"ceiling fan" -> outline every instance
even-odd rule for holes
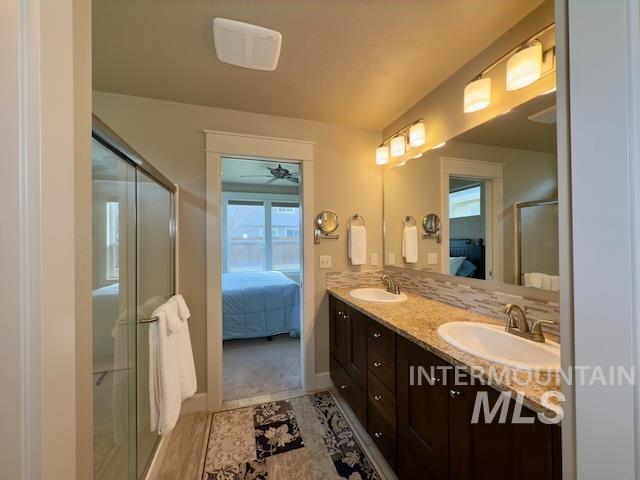
[[[240,177],[249,178],[271,178],[265,183],[269,184],[279,180],[287,181],[298,184],[300,179],[298,177],[299,173],[295,172],[291,173],[288,169],[284,168],[279,164],[277,168],[265,167],[270,173],[265,175],[243,175]]]

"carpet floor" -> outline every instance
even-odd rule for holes
[[[274,336],[272,342],[265,339],[233,340],[224,342],[223,347],[224,382],[224,392],[223,396],[225,401],[254,397],[260,395],[296,389],[301,387],[301,371],[300,338],[292,338],[287,335]]]
[[[212,417],[204,468],[203,480],[323,480],[327,479],[364,480],[380,480],[380,476],[363,450],[329,392],[323,392],[276,402],[216,413]]]

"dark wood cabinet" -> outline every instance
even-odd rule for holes
[[[471,421],[478,393],[486,395],[490,410],[500,399],[500,393],[492,387],[483,385],[454,385],[454,368],[442,359],[335,298],[330,296],[330,374],[337,391],[347,402],[382,454],[401,479],[448,480],[561,480],[561,427],[540,422],[532,411],[521,406],[521,417],[532,417],[533,423],[499,423],[495,417],[490,423],[484,418],[482,409],[477,422]],[[508,399],[508,420],[512,418],[516,402]]]
[[[448,421],[448,390],[441,377],[442,370],[437,369],[448,364],[434,355],[400,336],[397,340],[397,429],[400,437],[417,458],[421,459],[431,472],[434,478],[445,480],[448,475],[449,426]],[[432,371],[437,373],[432,376]]]

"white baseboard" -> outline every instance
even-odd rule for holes
[[[182,404],[181,411],[181,415],[199,412],[208,410],[207,403],[207,392],[198,393],[191,397],[185,400]]]
[[[316,373],[315,377],[316,389],[325,389],[332,388],[333,384],[330,377],[330,372],[324,372]]]

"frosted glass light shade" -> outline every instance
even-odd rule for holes
[[[514,54],[507,62],[507,71],[506,90],[511,91],[523,88],[533,83],[540,78],[542,69],[542,45],[539,41]]]
[[[483,109],[490,105],[491,97],[491,79],[488,77],[484,77],[471,82],[464,88],[464,112],[467,113],[475,112]]]
[[[390,146],[391,157],[398,157],[404,155],[406,151],[406,140],[404,135],[397,135],[391,139]]]
[[[420,122],[411,126],[409,132],[409,142],[410,146],[414,148],[423,145],[426,141],[426,131],[424,123]]]
[[[389,159],[389,147],[386,145],[380,145],[376,150],[376,165],[383,165],[388,163]]]

